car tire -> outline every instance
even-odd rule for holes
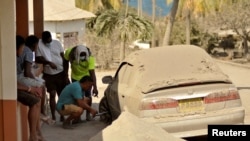
[[[99,112],[101,113],[106,112],[108,112],[100,116],[100,121],[105,122],[103,123],[111,124],[112,122],[112,117],[110,113],[110,111],[108,105],[107,98],[104,96],[101,100],[99,104]]]

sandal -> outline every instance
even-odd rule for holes
[[[53,120],[48,116],[44,117],[40,117],[41,120],[45,123],[49,125],[53,125],[57,122],[54,120]]]

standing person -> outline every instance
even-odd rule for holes
[[[49,100],[52,117],[53,120],[56,120],[55,112],[56,108],[56,93],[59,96],[63,88],[69,83],[68,76],[68,65],[65,61],[63,55],[64,57],[64,51],[62,46],[60,42],[56,40],[53,40],[50,32],[45,30],[42,34],[42,39],[39,40],[38,47],[36,54],[36,61],[43,64],[43,79],[45,80],[45,84],[47,89],[47,91],[50,95],[50,100]],[[64,120],[64,116],[60,116],[60,121]]]
[[[79,80],[81,81],[76,81],[66,86],[63,90],[59,97],[57,104],[57,109],[61,116],[62,115],[69,115],[67,119],[63,122],[63,128],[67,129],[71,129],[72,128],[71,123],[75,121],[78,122],[79,122],[80,117],[83,112],[83,110],[86,110],[93,115],[92,116],[93,118],[97,114],[97,110],[94,109],[89,106],[90,99],[89,98],[85,96],[85,92],[90,90],[91,89],[93,85],[93,81],[91,77],[89,76],[84,76],[84,77]]]
[[[36,36],[32,35],[31,35],[26,38],[26,39],[24,47],[18,47],[16,48],[16,52],[19,52],[16,57],[17,73],[17,81],[22,84],[26,86],[40,87],[42,90],[41,100],[41,104],[44,105],[45,99],[46,90],[44,82],[44,80],[34,76],[34,75],[32,72],[32,66],[34,62],[34,56],[33,52],[36,50],[38,42],[38,38]],[[53,124],[54,122],[48,116],[47,118],[44,110],[44,106],[41,106],[41,120],[48,124]],[[17,38],[22,38],[21,36],[17,36]]]
[[[30,86],[41,87],[43,90],[41,101],[42,105],[44,105],[45,100],[46,90],[44,82],[44,80],[35,76],[32,71],[32,70],[34,63],[34,52],[36,51],[38,44],[39,39],[35,36],[33,35],[31,35],[27,37],[25,41],[25,46],[23,49],[22,54],[16,57],[17,67],[17,81],[27,86]],[[41,112],[44,116],[45,115],[44,106],[41,106]]]
[[[70,62],[71,66],[71,81],[73,82],[78,81],[84,76],[90,76],[92,79],[94,83],[92,90],[94,96],[98,97],[98,92],[96,80],[95,69],[95,60],[94,56],[92,56],[90,51],[88,47],[80,45],[79,45],[72,48],[67,49],[65,52],[64,58]],[[88,91],[87,90],[85,96],[90,98],[90,107],[92,104],[92,97],[91,90]],[[86,119],[87,121],[92,120],[92,119],[89,112],[87,110],[86,115]]]
[[[39,141],[44,141],[40,127],[40,118],[41,100],[40,100],[42,93],[42,88],[38,87],[31,86],[27,86],[17,81],[17,100],[23,104],[29,107],[28,114],[28,118],[29,128],[30,134],[29,141],[36,141],[41,140]],[[25,43],[24,38],[18,35],[16,37],[16,56],[19,57],[23,54],[24,46]],[[17,70],[18,72],[18,68],[17,66]]]

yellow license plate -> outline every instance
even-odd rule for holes
[[[178,101],[179,111],[183,113],[191,113],[195,112],[204,111],[204,109],[203,100],[200,98],[194,98],[192,99],[180,100]]]

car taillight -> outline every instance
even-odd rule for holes
[[[167,98],[163,98],[159,99],[151,99],[143,100],[141,106],[140,110],[150,110],[159,109],[174,108],[178,106],[178,101],[173,99]]]
[[[231,90],[227,90],[211,93],[213,94],[210,94],[204,98],[204,103],[206,104],[220,102],[226,101],[239,99],[240,97],[238,92],[237,89],[233,89]]]

